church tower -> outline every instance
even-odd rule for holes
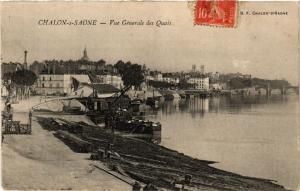
[[[83,52],[83,57],[80,59],[87,61],[89,60],[87,53],[86,47]]]

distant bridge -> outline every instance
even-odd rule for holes
[[[299,95],[299,86],[284,86],[281,88],[277,88],[271,87],[268,85],[264,85],[266,86],[260,86],[256,87],[256,90],[263,89],[265,90],[267,95],[271,95],[272,94],[272,90],[280,90],[280,93],[283,95],[285,95],[289,93],[290,92],[294,92]]]

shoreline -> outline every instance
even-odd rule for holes
[[[93,166],[96,162],[97,165],[103,165],[107,162],[101,162],[88,160],[90,154],[75,153],[66,145],[60,140],[55,137],[52,132],[50,132],[42,128],[37,122],[34,116],[32,135],[5,135],[4,144],[2,144],[2,158],[3,166],[2,170],[3,182],[3,188],[7,189],[93,189],[99,189],[100,182],[102,187],[115,190],[131,190],[130,186],[123,183],[105,172],[97,172],[95,176],[93,173],[95,170]],[[267,185],[268,189],[260,189],[263,190],[270,190],[269,186],[278,190],[285,190],[285,188],[277,184],[276,181],[259,178],[243,176],[213,167],[208,165],[215,162],[194,159],[181,153],[178,153],[193,160],[200,161],[200,163],[204,169],[208,168],[219,173],[218,178],[225,180],[232,177],[237,178],[241,178],[254,183]],[[58,175],[64,178],[61,180],[56,179],[48,182],[55,182],[55,185],[48,185],[44,188],[41,183],[42,182],[50,178],[51,179]],[[79,176],[70,177],[68,170],[72,173],[77,173],[82,175],[82,180],[81,185],[75,184]],[[220,186],[212,186],[211,189],[219,190]],[[14,111],[18,114],[20,107]],[[78,119],[76,115],[77,121],[82,121],[82,117]],[[177,152],[167,148],[163,148],[173,152]],[[45,169],[49,170],[49,173],[43,172]],[[13,169],[15,168],[23,169],[22,171]],[[18,183],[17,178],[21,180],[19,186]],[[89,177],[87,182],[83,181]],[[21,112],[25,112],[23,107]],[[93,175],[89,175],[90,170]],[[236,190],[246,190],[244,188]],[[67,167],[65,170],[61,167]],[[202,189],[206,189],[205,185]],[[31,167],[29,170],[27,166]],[[73,120],[72,116],[69,116]]]
[[[130,186],[114,178],[108,174],[95,169],[93,161],[87,160],[89,155],[85,153],[75,153],[51,133],[42,129],[37,122],[33,118],[32,135],[5,135],[4,141],[2,144],[2,188],[6,190],[44,190],[69,190],[73,189],[78,190],[100,190],[98,189],[107,190],[111,189],[116,190],[130,190]]]
[[[142,184],[148,184],[153,186],[159,190],[164,189],[168,189],[175,190],[184,186],[190,188],[187,190],[222,190],[226,189],[233,190],[286,190],[283,186],[276,184],[274,181],[265,179],[245,176],[226,171],[210,166],[212,162],[196,159],[163,146],[137,139],[127,138],[115,135],[113,149],[107,151],[111,153],[111,157],[106,157],[102,155],[97,155],[99,161],[113,171],[130,178]],[[83,123],[66,122],[66,128],[80,125],[84,129],[82,134],[73,134],[85,141],[92,141],[93,145],[105,152],[106,145],[113,139],[111,134],[100,128]],[[55,118],[40,118],[39,121],[42,127],[46,130],[52,131],[53,129],[62,128],[61,124],[57,123]],[[63,140],[68,146],[76,148],[76,144],[69,145],[69,140]],[[191,177],[190,182],[186,182],[185,177]],[[58,131],[68,131],[64,129]]]

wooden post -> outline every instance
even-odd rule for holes
[[[29,119],[28,130],[27,130],[29,134],[31,134],[32,124],[32,113],[30,109],[29,114]]]

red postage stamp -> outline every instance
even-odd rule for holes
[[[237,9],[237,4],[236,0],[198,0],[195,5],[195,7],[194,11],[195,17],[194,21],[196,25],[207,25],[216,26],[231,27],[235,27],[236,25]]]

